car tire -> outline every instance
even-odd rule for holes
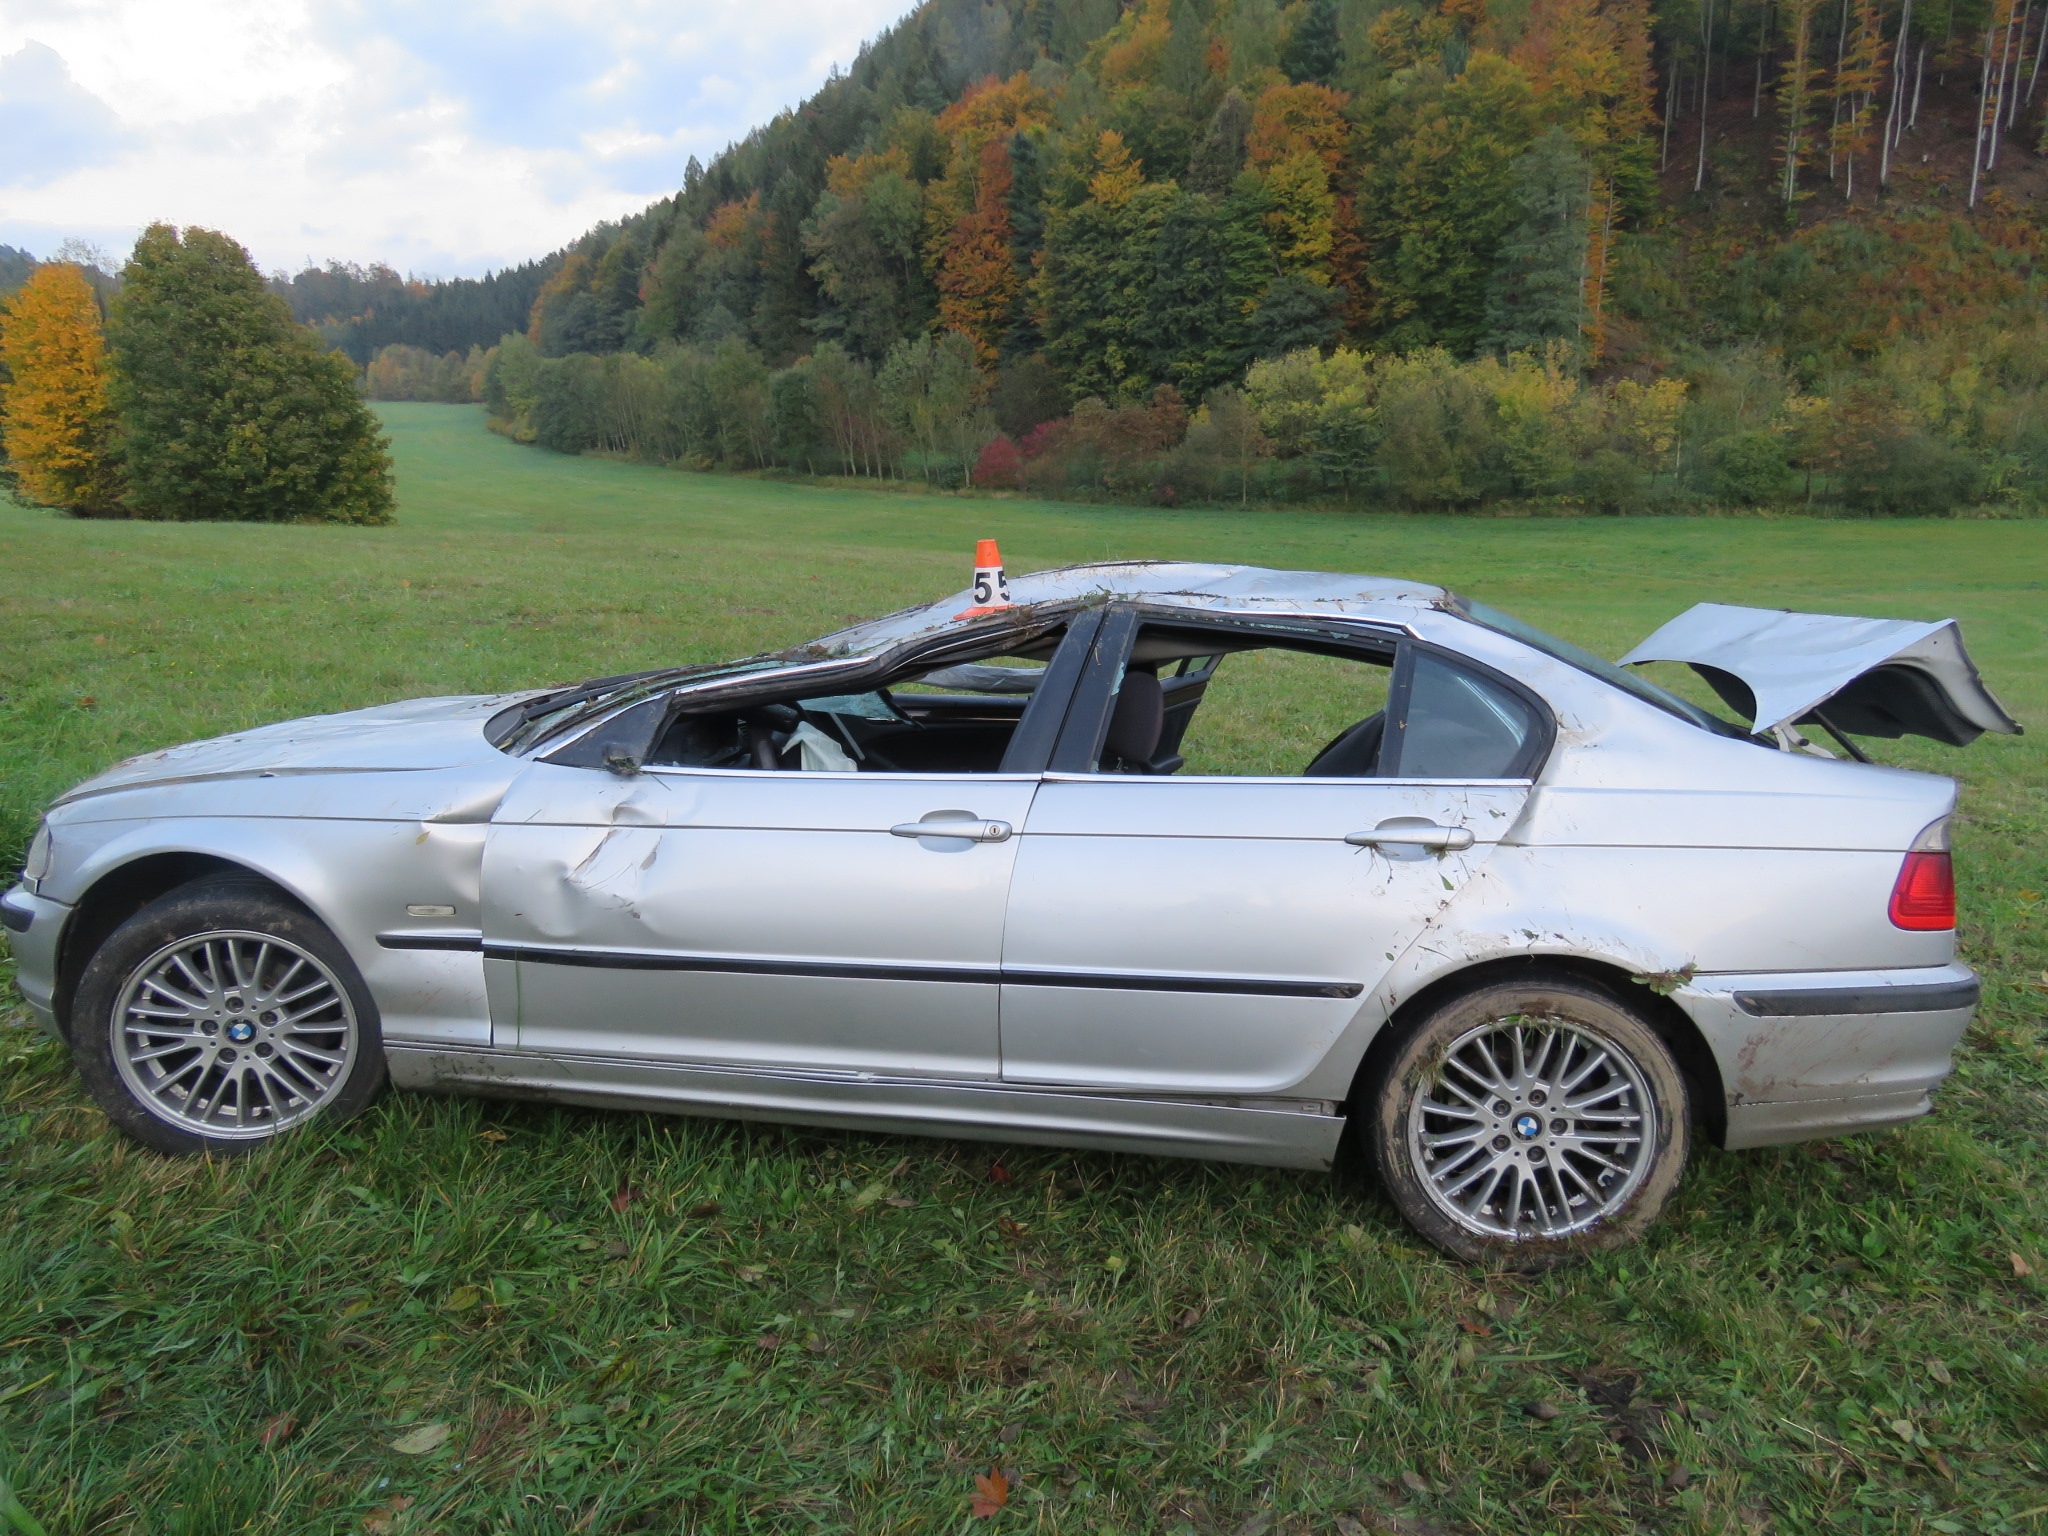
[[[1591,984],[1561,979],[1486,986],[1439,1004],[1396,1041],[1365,1104],[1365,1139],[1382,1186],[1407,1221],[1434,1245],[1461,1259],[1525,1271],[1546,1268],[1578,1255],[1633,1243],[1655,1221],[1682,1174],[1689,1150],[1689,1107],[1685,1079],[1669,1047],[1650,1023]]]
[[[333,1123],[363,1110],[384,1084],[386,1068],[377,1007],[348,953],[321,922],[269,886],[244,879],[208,879],[179,888],[144,907],[111,934],[87,963],[75,996],[70,1031],[76,1064],[87,1089],[117,1127],[144,1146],[172,1155],[244,1153],[314,1121]]]

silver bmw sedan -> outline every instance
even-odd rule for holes
[[[1351,1130],[1393,1201],[1425,1237],[1463,1258],[1529,1265],[1634,1239],[1658,1216],[1697,1136],[1734,1150],[1891,1125],[1925,1114],[1979,995],[1975,974],[1955,961],[1949,779],[1870,764],[1855,738],[1918,734],[1956,745],[2017,726],[1977,677],[1955,625],[1699,605],[1613,664],[1438,587],[1392,579],[1179,563],[1123,563],[1052,570],[878,619],[774,656],[606,678],[528,695],[425,699],[273,726],[132,758],[54,804],[1,908],[27,999],[118,1127],[163,1153],[228,1152],[361,1110],[387,1081],[408,1089],[1326,1168]],[[1628,669],[1648,660],[1691,664],[1728,710],[1707,710]]]

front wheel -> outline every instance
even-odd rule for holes
[[[1369,1104],[1369,1143],[1383,1186],[1410,1224],[1437,1246],[1460,1258],[1521,1268],[1542,1268],[1581,1252],[1630,1244],[1655,1220],[1682,1173],[1688,1152],[1688,1104],[1684,1079],[1666,1043],[1634,1013],[1592,987],[1563,981],[1490,986],[1444,1003],[1399,1040]]]
[[[243,1152],[313,1119],[342,1119],[365,1106],[384,1082],[385,1066],[376,1007],[351,958],[323,924],[267,887],[233,879],[198,882],[167,894],[130,918],[105,941],[81,975],[71,1027],[77,1065],[87,1088],[118,1128],[151,1148],[171,1154]]]

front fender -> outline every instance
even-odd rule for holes
[[[160,856],[197,856],[231,863],[276,885],[325,922],[354,960],[377,1001],[388,1040],[489,1043],[489,1018],[480,953],[438,950],[386,950],[376,938],[382,932],[439,928],[475,933],[480,924],[482,848],[488,825],[480,822],[385,821],[208,817],[160,817],[142,821],[82,823],[62,829],[63,863],[43,889],[75,907],[119,884],[122,870]],[[435,909],[429,918],[410,915],[409,906]]]

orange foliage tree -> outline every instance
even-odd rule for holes
[[[35,501],[83,516],[119,515],[118,480],[110,454],[114,420],[108,397],[108,366],[99,315],[92,290],[77,266],[65,262],[40,265],[0,315],[0,360],[11,379],[0,391],[0,440],[20,490]]]
[[[1508,54],[1535,86],[1541,117],[1564,129],[1633,213],[1645,212],[1655,201],[1655,176],[1651,155],[1651,128],[1656,119],[1651,59],[1650,16],[1647,0],[1535,0],[1523,38]]]
[[[1011,253],[1011,222],[1008,205],[1013,175],[1007,141],[994,137],[981,148],[975,207],[957,220],[946,241],[936,273],[941,324],[960,331],[973,339],[979,364],[985,368],[994,365],[1002,337],[1023,289],[1023,277]]]

